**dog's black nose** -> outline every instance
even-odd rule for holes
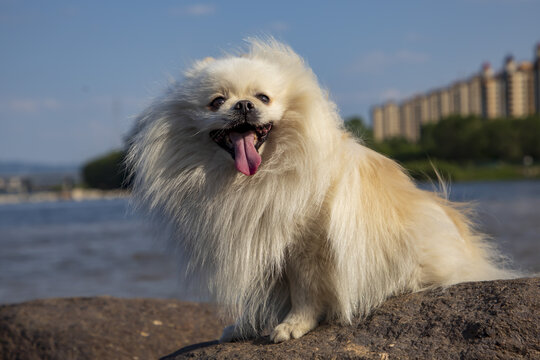
[[[250,112],[254,109],[254,104],[248,100],[240,100],[242,101],[238,101],[234,106],[234,109],[242,113],[242,114],[246,114]]]

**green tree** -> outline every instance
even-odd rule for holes
[[[483,160],[487,158],[486,150],[488,146],[488,140],[487,136],[483,130],[483,119],[472,116],[467,117],[453,116],[442,120],[435,124],[430,124],[423,127],[420,144],[428,155],[441,159],[462,161],[473,159]]]
[[[421,159],[426,157],[426,153],[419,144],[412,143],[405,138],[398,137],[389,139],[384,142],[374,144],[373,149],[391,158],[395,159],[399,161],[408,161]]]
[[[114,151],[107,154],[91,160],[84,165],[82,170],[83,180],[88,187],[106,190],[107,189],[118,189],[126,187],[126,171],[124,167],[125,151]]]
[[[374,149],[395,159],[404,161],[425,159],[426,157],[457,162],[470,162],[503,161],[515,163],[520,163],[525,155],[529,155],[538,161],[540,157],[540,116],[536,115],[521,119],[511,119],[505,118],[489,120],[476,116],[453,116],[443,119],[437,123],[422,125],[420,142],[416,144],[409,143],[404,139],[394,138],[372,145]]]
[[[523,157],[523,151],[522,144],[520,140],[520,130],[522,127],[522,120],[499,119],[486,121],[484,128],[484,132],[487,139],[486,155],[489,159],[498,160],[503,160],[513,162],[521,161]]]
[[[359,116],[354,116],[345,120],[344,125],[346,130],[350,132],[354,136],[359,139],[363,140],[367,144],[371,144],[373,141],[373,136],[372,131],[366,124],[363,118]]]
[[[521,126],[519,130],[519,140],[522,147],[522,151],[523,155],[527,155],[531,156],[538,161],[540,160],[540,115],[528,117],[522,120]]]

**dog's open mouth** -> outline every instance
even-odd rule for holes
[[[234,160],[237,170],[246,175],[254,175],[258,169],[261,162],[261,157],[258,152],[259,147],[266,141],[273,125],[272,121],[266,124],[255,126],[246,122],[241,123],[224,129],[214,130],[209,133],[210,137],[220,146],[225,150],[230,153]]]

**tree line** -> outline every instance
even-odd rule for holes
[[[363,141],[365,145],[377,151],[401,162],[409,162],[431,160],[441,160],[454,163],[475,163],[479,164],[500,161],[514,164],[523,163],[524,158],[537,162],[540,158],[540,116],[536,115],[518,119],[500,119],[488,120],[475,116],[453,116],[443,119],[437,123],[428,124],[421,126],[421,135],[419,143],[412,143],[403,138],[395,138],[380,142],[374,142],[372,131],[361,117],[351,117],[345,121],[345,128],[352,134]],[[117,150],[91,160],[84,164],[82,171],[84,184],[90,188],[108,189],[128,188],[126,169],[124,165],[126,150]]]
[[[367,128],[360,118],[349,119],[346,123],[346,128],[355,135],[363,139],[367,146],[399,161],[406,161],[432,159],[437,159],[461,163],[471,162],[480,163],[499,161],[511,163],[521,163],[526,156],[537,162],[540,158],[540,115],[536,115],[517,119],[502,118],[489,120],[474,116],[453,116],[443,119],[437,123],[426,124],[421,127],[421,135],[418,143],[412,143],[403,138],[394,138],[378,143],[374,142],[371,130]]]
[[[90,160],[83,165],[82,170],[82,176],[84,184],[87,187],[105,190],[126,188],[128,187],[127,178],[127,171],[124,164],[126,153],[124,150],[116,150],[101,156]]]

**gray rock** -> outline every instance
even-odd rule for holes
[[[161,356],[167,360],[188,358],[243,359],[475,359],[540,359],[540,278],[458,284],[447,289],[403,295],[390,299],[365,319],[348,326],[324,324],[302,338],[279,344],[270,344],[268,337],[242,342],[219,344],[212,340],[218,337],[224,324],[218,319],[216,309],[206,304],[187,303],[171,300],[133,299],[119,299],[107,297],[39,300],[20,304],[0,306],[0,359],[155,359]]]
[[[98,297],[94,298],[76,298],[39,300],[18,304],[0,306],[0,360],[21,359],[27,360],[40,359],[56,359],[60,360],[79,359],[156,359],[181,347],[198,342],[217,338],[220,334],[223,325],[216,315],[215,309],[211,305],[182,302],[173,300],[141,299],[121,299],[109,297]]]
[[[188,358],[237,359],[427,359],[540,359],[540,278],[457,284],[446,289],[403,295],[390,299],[365,319],[351,326],[323,325],[301,338],[278,344],[271,344],[267,338],[227,344],[201,344],[182,349],[164,358],[178,360]]]

